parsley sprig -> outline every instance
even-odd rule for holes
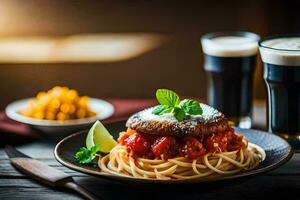
[[[152,113],[156,115],[162,115],[166,113],[169,113],[173,114],[175,118],[179,121],[181,121],[185,119],[188,115],[201,115],[203,112],[199,102],[195,100],[189,99],[185,99],[180,101],[179,97],[174,91],[166,89],[158,89],[156,92],[156,97],[160,105],[156,106],[153,110]]]
[[[99,145],[96,145],[90,148],[89,149],[85,147],[81,147],[77,153],[76,151],[75,158],[79,163],[83,164],[87,164],[92,162],[95,158],[96,157],[98,156],[97,152],[99,151],[100,147]]]

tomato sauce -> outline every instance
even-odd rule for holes
[[[234,133],[234,129],[231,128],[223,132],[212,134],[208,136],[201,137],[189,136],[183,137],[165,136],[151,135],[147,134],[139,133],[129,128],[126,132],[121,132],[119,136],[118,141],[121,145],[125,145],[128,149],[131,154],[136,157],[140,157],[152,159],[167,159],[176,157],[181,156],[191,159],[198,159],[202,157],[207,153],[214,153],[232,151],[239,150],[245,147],[242,141],[243,137],[238,135]]]

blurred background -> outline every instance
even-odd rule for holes
[[[206,99],[206,78],[203,68],[203,56],[200,43],[200,36],[208,32],[221,31],[234,31],[238,30],[254,32],[263,37],[274,34],[291,33],[299,32],[300,26],[299,1],[285,0],[261,0],[243,1],[235,0],[219,1],[215,0],[205,1],[139,1],[135,0],[115,1],[87,1],[33,0],[0,0],[0,110],[4,108],[10,101],[35,95],[38,91],[47,90],[56,85],[62,85],[77,89],[80,94],[103,98],[152,98],[156,89],[165,87],[176,90],[180,95],[194,96]],[[265,87],[262,77],[261,62],[259,58],[255,79],[255,88],[254,93],[256,99],[265,99]]]

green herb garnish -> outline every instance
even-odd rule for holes
[[[190,99],[185,99],[181,101],[180,100],[179,96],[173,91],[166,89],[158,89],[156,92],[156,97],[158,101],[161,105],[156,106],[152,112],[153,114],[157,115],[161,115],[167,113],[172,113],[177,120],[180,121],[184,120],[188,115],[200,115],[204,112],[203,111],[198,101]]]
[[[77,161],[82,164],[87,164],[92,162],[95,158],[96,157],[98,156],[97,152],[99,151],[100,147],[99,145],[95,145],[90,148],[89,149],[85,147],[81,147],[78,152],[76,152],[75,156],[74,156]]]

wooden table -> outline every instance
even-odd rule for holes
[[[64,167],[55,160],[53,156],[53,149],[56,141],[50,142],[39,141],[41,142],[26,145],[18,147],[21,151],[56,168],[64,171],[72,175],[78,183],[92,192],[97,195],[102,195],[106,200],[115,199],[128,199],[132,200],[137,199],[175,199],[181,200],[186,199],[238,199],[252,199],[258,197],[263,197],[267,198],[272,196],[273,199],[282,199],[290,197],[299,197],[300,187],[300,153],[296,153],[293,157],[287,164],[276,170],[267,174],[253,178],[244,182],[233,185],[221,187],[217,189],[201,190],[194,190],[190,192],[163,191],[158,188],[154,188],[131,189],[129,185],[114,184],[106,180],[95,178],[76,172]],[[14,169],[10,164],[8,158],[3,149],[0,149],[0,200],[11,199],[28,199],[32,200],[37,199],[50,200],[70,200],[81,199],[81,197],[66,191],[58,191],[44,186],[34,181],[29,179]],[[194,187],[200,187],[196,185]]]
[[[53,156],[53,149],[57,141],[46,140],[17,147],[25,153],[32,157],[42,161],[54,167],[72,175],[76,181],[78,183],[95,194],[103,196],[107,200],[113,199],[128,200],[140,199],[139,200],[149,199],[153,200],[158,199],[166,200],[167,199],[177,200],[194,199],[223,199],[238,200],[260,198],[284,199],[295,196],[291,199],[297,199],[296,196],[300,197],[300,152],[295,154],[289,162],[280,168],[262,176],[255,177],[245,182],[232,185],[221,186],[217,189],[212,188],[203,190],[196,184],[193,191],[163,190],[160,188],[144,188],[134,189],[129,185],[122,185],[117,183],[113,183],[106,180],[95,178],[76,172],[64,167],[55,160]],[[79,195],[65,191],[58,191],[44,186],[29,179],[14,169],[10,164],[5,152],[0,147],[0,200],[11,199],[26,199],[35,200],[33,199],[69,200],[82,199]],[[254,111],[254,122],[257,129],[265,129],[265,104],[256,104]]]

